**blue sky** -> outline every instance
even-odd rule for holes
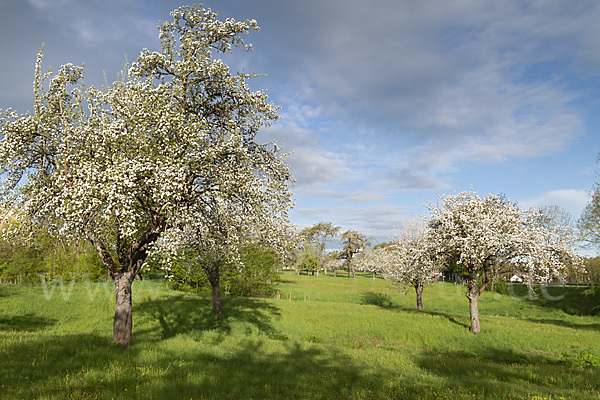
[[[377,241],[386,241],[405,218],[426,213],[423,204],[439,195],[473,188],[481,194],[502,192],[522,206],[560,205],[577,218],[588,200],[587,193],[598,179],[596,160],[600,150],[600,21],[600,2],[590,1],[378,0],[361,1],[347,0],[214,0],[203,3],[225,18],[256,19],[262,31],[247,36],[255,50],[226,57],[232,69],[266,74],[251,83],[255,89],[267,89],[272,101],[281,106],[281,120],[261,135],[284,145],[297,183],[293,189],[296,206],[290,217],[300,228],[323,220],[376,237]],[[163,0],[3,0],[0,4],[0,109],[11,107],[21,112],[31,109],[33,71],[37,50],[45,43],[45,66],[54,70],[68,62],[85,65],[87,84],[102,85],[104,72],[109,82],[115,80],[126,59],[132,62],[143,48],[158,48],[156,25],[170,19],[169,12],[187,2]]]

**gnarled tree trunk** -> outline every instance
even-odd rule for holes
[[[212,271],[207,274],[207,276],[212,288],[212,293],[213,313],[216,315],[221,315],[222,311],[221,297],[220,290],[220,275],[218,271]]]
[[[135,272],[122,272],[114,274],[115,290],[115,313],[113,327],[113,342],[117,343],[124,347],[130,346],[132,334],[132,283],[136,274]]]
[[[423,309],[422,296],[423,289],[423,285],[422,283],[418,283],[413,286],[415,286],[416,294],[417,308],[418,310],[422,310]]]
[[[117,265],[107,247],[102,241],[97,238],[93,232],[89,230],[85,230],[85,234],[96,250],[108,273],[114,279],[115,287],[115,313],[113,325],[113,342],[117,343],[124,347],[131,345],[132,331],[132,284],[136,276],[140,270],[146,257],[147,251],[150,244],[154,242],[165,228],[164,224],[154,221],[140,237],[138,241],[133,243],[128,246],[124,245],[117,240],[117,250],[119,258],[119,263]]]
[[[471,324],[470,330],[474,333],[480,333],[481,330],[478,309],[478,300],[479,294],[470,295],[470,292],[467,296],[469,300],[469,304]]]

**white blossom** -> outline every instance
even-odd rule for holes
[[[477,333],[480,329],[477,308],[477,299],[494,277],[517,273],[529,284],[548,282],[560,274],[568,267],[581,268],[582,260],[573,249],[568,246],[569,241],[565,236],[565,230],[539,223],[541,216],[539,211],[534,209],[522,210],[515,204],[501,196],[490,194],[482,199],[473,190],[438,198],[438,204],[429,204],[430,215],[427,234],[429,245],[445,263],[455,262],[463,266],[469,275],[468,292],[467,296],[471,304],[472,330]],[[483,284],[478,284],[477,279],[479,275],[483,275]]]
[[[247,74],[231,74],[227,65],[213,56],[236,47],[249,50],[241,35],[258,28],[255,21],[219,21],[215,13],[196,6],[178,8],[172,14],[174,20],[159,27],[162,50],[157,52],[143,51],[121,80],[106,88],[84,87],[82,67],[66,64],[55,74],[41,74],[42,51],[38,54],[34,83],[34,111],[20,116],[12,110],[0,111],[0,161],[2,181],[0,198],[21,211],[29,224],[47,229],[53,234],[68,237],[84,236],[91,241],[111,274],[132,280],[142,266],[151,245],[164,233],[160,243],[181,243],[178,229],[196,230],[203,239],[218,234],[213,230],[222,217],[228,218],[227,243],[237,241],[234,226],[252,219],[285,224],[291,203],[288,185],[292,180],[285,154],[274,143],[259,143],[256,139],[257,131],[277,118],[277,107],[269,102],[265,92],[249,90]]]

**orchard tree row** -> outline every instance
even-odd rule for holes
[[[437,202],[428,204],[429,214],[421,218],[408,221],[392,241],[371,248],[369,239],[355,231],[347,231],[340,235],[342,250],[323,256],[324,240],[336,238],[340,229],[329,223],[320,223],[303,230],[300,236],[305,239],[300,248],[299,267],[317,270],[322,269],[326,272],[331,261],[337,258],[344,260],[345,266],[354,276],[356,268],[366,271],[373,271],[394,282],[414,287],[419,311],[423,307],[422,294],[424,286],[438,280],[445,271],[452,270],[465,276],[471,319],[471,330],[476,333],[481,331],[478,309],[478,298],[490,285],[516,275],[528,285],[575,279],[586,273],[583,260],[574,249],[575,244],[580,240],[566,213],[557,207],[523,210],[503,196],[490,194],[483,198],[471,189],[461,193],[439,197]]]
[[[256,133],[278,118],[276,107],[263,91],[252,91],[247,83],[255,75],[233,74],[219,56],[234,50],[250,51],[242,36],[259,29],[255,21],[219,20],[217,14],[198,5],[173,10],[172,20],[158,26],[161,51],[142,50],[136,61],[125,68],[121,80],[101,88],[85,85],[83,67],[65,63],[56,73],[42,71],[43,45],[34,68],[33,110],[22,115],[11,109],[0,110],[0,199],[4,213],[3,234],[9,261],[0,260],[3,271],[14,269],[15,254],[25,248],[39,252],[46,259],[53,248],[52,273],[47,264],[44,270],[51,278],[57,276],[56,261],[67,254],[78,254],[85,264],[102,265],[115,287],[114,342],[127,347],[132,341],[132,283],[144,268],[156,268],[178,284],[192,286],[206,281],[211,289],[214,314],[222,314],[221,292],[250,279],[239,274],[253,271],[252,259],[287,260],[294,245],[300,249],[299,264],[326,273],[338,260],[325,252],[326,242],[339,235],[339,228],[325,222],[301,232],[299,241],[287,217],[292,204],[289,186],[293,181],[285,155],[275,142],[261,143]],[[478,197],[473,191],[440,198],[439,204],[430,205],[431,215],[421,223],[410,224],[390,245],[370,249],[371,239],[351,229],[341,234],[339,256],[352,276],[365,267],[393,280],[411,282],[420,297],[423,285],[451,265],[460,265],[468,275],[473,330],[478,332],[477,298],[496,276],[517,270],[528,282],[542,282],[581,264],[563,230],[536,210],[524,211],[500,196]],[[589,240],[599,242],[596,200],[581,224]],[[14,246],[15,237],[25,240],[28,246]],[[249,287],[237,287],[243,294]]]

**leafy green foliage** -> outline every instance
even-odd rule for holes
[[[364,292],[362,296],[362,300],[363,304],[370,305],[375,305],[381,307],[389,307],[393,306],[393,302],[389,294],[385,293]]]
[[[600,257],[596,257],[592,258],[585,259],[585,273],[583,277],[584,281],[596,284],[596,285],[600,284]]]
[[[106,271],[97,254],[90,245],[82,241],[75,244],[67,244],[39,231],[30,242],[0,240],[0,281],[12,283],[40,283],[40,279],[50,282],[55,280],[68,281],[74,280],[79,281],[98,281],[106,278]]]
[[[0,251],[0,278],[3,282],[20,283],[27,283],[40,282],[39,274],[47,273],[46,267],[42,253],[37,249],[30,247],[22,247],[15,249],[7,249],[3,247]]]
[[[278,255],[272,250],[260,243],[251,243],[242,248],[240,260],[243,268],[235,269],[230,269],[223,277],[222,282],[227,289],[227,293],[238,296],[261,297],[271,296],[275,291],[274,286],[280,279],[278,270],[281,266],[282,262]]]
[[[319,256],[317,251],[313,245],[309,244],[305,244],[300,252],[299,257],[297,261],[297,266],[299,269],[309,271],[313,273],[317,271],[320,266]]]
[[[501,294],[508,294],[508,285],[506,280],[504,277],[496,276],[490,279],[490,283],[485,287],[485,291],[493,292]],[[478,285],[482,285],[485,279],[483,275],[480,275],[477,280]]]

